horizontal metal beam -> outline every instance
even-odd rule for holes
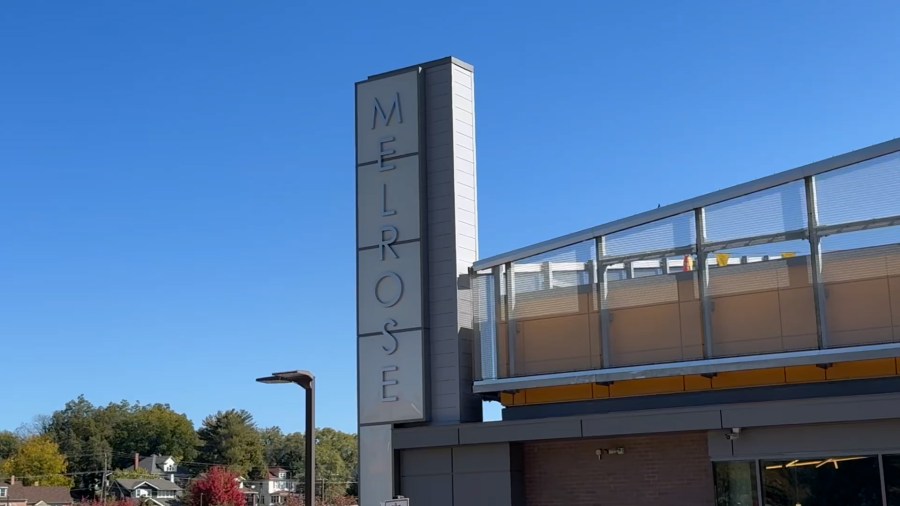
[[[900,151],[900,138],[898,138],[793,169],[737,185],[673,204],[545,241],[480,260],[474,263],[474,270],[481,270],[500,264],[511,262],[584,241],[691,211],[697,208],[704,207],[791,182]]]
[[[834,225],[821,225],[817,228],[819,238],[823,237],[843,233],[877,229],[887,227],[900,225],[900,216],[888,216],[890,217],[867,219],[854,222],[845,223]]]
[[[850,361],[900,357],[900,343],[815,350],[702,360],[612,368],[601,370],[580,371],[478,381],[474,382],[474,393],[498,392],[521,389],[591,383],[603,383],[617,381],[742,371],[766,368],[824,364]]]

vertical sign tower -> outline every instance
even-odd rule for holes
[[[358,409],[360,446],[360,506],[375,506],[394,496],[396,477],[391,432],[394,424],[442,424],[481,420],[481,401],[472,394],[472,306],[464,277],[477,256],[477,233],[473,72],[472,67],[452,57],[375,76],[356,84]]]

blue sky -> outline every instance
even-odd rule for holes
[[[258,385],[252,379],[273,371],[308,367],[319,375],[319,425],[355,431],[353,83],[376,73],[454,54],[475,66],[480,245],[484,257],[896,137],[900,131],[898,2],[524,2],[512,4],[482,2],[126,1],[6,0],[0,7],[0,343],[6,394],[0,410],[0,430],[13,429],[81,394],[98,405],[120,400],[168,403],[198,422],[209,413],[234,407],[250,410],[260,425],[300,430],[303,398],[299,389]]]

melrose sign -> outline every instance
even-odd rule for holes
[[[356,90],[357,184],[357,328],[359,425],[420,421],[426,420],[424,401],[424,331],[425,327],[423,226],[424,184],[420,147],[420,105],[421,71],[417,68],[409,71],[359,83]]]

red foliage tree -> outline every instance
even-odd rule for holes
[[[189,489],[189,505],[194,506],[243,506],[245,502],[244,495],[239,487],[237,475],[221,467],[213,467],[203,476],[192,483]]]

